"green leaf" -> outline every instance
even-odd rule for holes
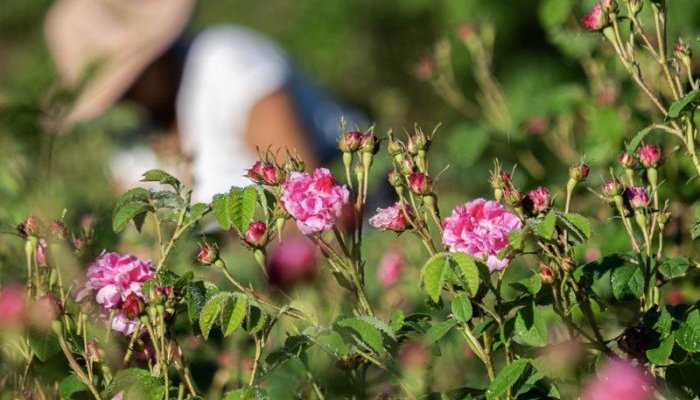
[[[673,336],[669,336],[660,342],[657,347],[647,349],[646,352],[647,357],[653,364],[660,365],[665,363],[669,358],[672,352],[674,345],[675,341]]]
[[[684,322],[681,323],[678,329],[675,333],[675,338],[680,347],[689,352],[696,352],[700,351],[700,310],[696,309],[689,313]]]
[[[455,319],[460,322],[466,322],[470,320],[473,314],[473,310],[470,299],[468,297],[462,294],[458,294],[453,300],[451,306],[452,313]]]
[[[513,387],[520,378],[524,374],[526,369],[529,365],[529,359],[519,359],[512,362],[501,370],[490,385],[486,393],[487,400],[497,398],[505,394],[509,388]]]
[[[579,214],[573,213],[569,213],[567,214],[563,214],[564,222],[570,232],[578,237],[579,241],[583,242],[591,237],[591,229],[589,221],[586,218]]]
[[[207,210],[209,206],[207,204],[201,203],[197,203],[193,205],[192,205],[189,210],[191,220],[197,220],[201,218]]]
[[[644,293],[644,277],[640,267],[636,264],[629,264],[625,264],[617,268],[612,271],[610,280],[614,297],[620,301],[632,298],[637,299]]]
[[[250,388],[240,389],[229,392],[224,395],[223,400],[269,400],[270,398],[269,394],[267,393],[266,389],[257,387]]]
[[[161,380],[150,375],[147,370],[136,368],[130,368],[119,371],[110,383],[102,397],[105,398],[111,398],[122,392],[124,399],[153,400],[162,400],[165,394],[165,389]]]
[[[251,221],[254,215],[257,197],[257,191],[255,186],[249,186],[245,188],[240,188],[234,187],[228,195],[227,197],[226,210],[229,219],[234,227],[242,234],[246,232]]]
[[[535,303],[533,301],[519,310],[516,316],[515,323],[515,328],[516,332],[524,343],[531,346],[540,347],[547,345],[548,341],[548,330],[541,311],[537,309]]]
[[[669,366],[666,370],[665,375],[665,379],[668,389],[674,396],[674,398],[683,399],[697,399],[700,394],[700,379],[697,378],[700,376],[700,366],[690,363],[685,364],[678,364]]]
[[[232,223],[228,215],[226,206],[228,200],[228,196],[226,195],[217,194],[214,198],[212,202],[212,209],[219,225],[223,230],[230,230]]]
[[[60,399],[65,400],[71,400],[74,398],[73,395],[78,393],[83,392],[88,390],[87,386],[74,375],[70,373],[66,378],[62,379],[59,385],[59,395]]]
[[[405,319],[405,315],[402,309],[397,309],[392,315],[390,319],[389,324],[393,330],[395,332],[399,331],[403,326],[404,321]]]
[[[131,220],[135,219],[139,215],[148,212],[151,208],[149,204],[138,201],[133,201],[124,204],[115,209],[113,216],[112,227],[115,233],[121,232]],[[140,230],[140,226],[136,227]]]
[[[437,342],[449,332],[457,324],[457,320],[450,319],[445,321],[435,324],[426,332],[424,339],[425,345],[429,346]]]
[[[514,230],[508,233],[508,242],[511,249],[516,250],[522,250],[523,248],[523,231],[521,230]]]
[[[700,98],[700,90],[693,90],[685,95],[684,97],[670,105],[668,112],[668,118],[674,119],[680,117],[681,113],[685,111],[691,110],[697,104],[695,104]]]
[[[147,202],[151,197],[152,192],[142,187],[138,187],[129,190],[120,196],[117,201],[117,204],[121,204],[133,201],[138,201]]]
[[[451,259],[457,264],[468,289],[472,296],[476,295],[479,287],[479,271],[473,258],[465,253],[461,252],[450,253]]]
[[[44,333],[29,331],[27,335],[28,341],[31,348],[35,355],[40,361],[45,362],[53,356],[60,352],[61,350],[57,335],[52,331],[50,330]]]
[[[685,257],[673,257],[664,260],[659,266],[659,271],[665,278],[670,279],[678,277],[683,276],[689,268],[691,263],[689,258]]]
[[[210,331],[213,326],[217,321],[217,319],[222,311],[223,307],[223,303],[229,294],[225,292],[222,292],[215,295],[207,301],[203,308],[199,317],[199,323],[202,334],[205,339],[207,339]]]
[[[535,224],[535,231],[537,235],[544,239],[549,240],[553,239],[555,231],[556,221],[556,213],[551,212],[546,215],[544,219],[538,220]]]
[[[258,332],[264,328],[267,317],[262,308],[259,304],[250,298],[248,298],[248,313],[244,321],[244,328],[248,333],[253,334]]]
[[[207,301],[219,291],[218,287],[208,282],[198,281],[189,283],[187,287],[186,298],[187,308],[189,320],[193,323],[199,320],[202,310]]]
[[[648,126],[643,129],[637,133],[633,139],[627,144],[626,148],[626,152],[630,154],[635,154],[637,148],[641,143],[644,139],[654,128],[653,126]]]
[[[237,296],[230,296],[226,302],[221,313],[222,321],[222,331],[224,336],[228,336],[234,332],[237,328],[241,326],[246,314],[247,306],[245,298]]]
[[[528,294],[535,295],[541,290],[542,286],[541,278],[538,273],[533,273],[529,278],[525,278],[520,280],[516,282],[509,284],[516,289]]]
[[[178,179],[166,172],[158,169],[150,170],[143,174],[142,182],[158,182],[169,185],[179,191],[182,186],[182,184]]]
[[[362,315],[355,318],[357,318],[367,322],[377,329],[382,332],[390,338],[394,340],[397,338],[394,331],[389,324],[373,316],[365,315]]]
[[[336,322],[336,327],[344,328],[350,331],[366,345],[376,353],[381,354],[383,350],[383,339],[380,331],[369,323],[363,320],[355,318],[346,318]]]
[[[436,302],[439,300],[441,291],[445,280],[447,269],[449,264],[449,260],[446,253],[438,253],[430,258],[426,263],[422,271],[422,277],[421,281],[423,286],[424,291],[428,294],[431,299]]]

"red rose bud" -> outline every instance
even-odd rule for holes
[[[436,63],[434,59],[429,56],[425,56],[418,60],[415,69],[416,74],[418,78],[426,80],[430,78],[435,74],[436,70]]]
[[[360,147],[362,140],[362,133],[358,131],[349,131],[343,133],[339,139],[338,146],[341,151],[345,153],[349,153],[356,152]]]
[[[51,235],[60,239],[63,239],[68,236],[68,232],[66,227],[64,223],[61,221],[57,220],[53,220],[50,227],[50,231]]]
[[[530,211],[534,214],[538,214],[547,212],[550,207],[550,194],[547,188],[543,187],[539,187],[528,193],[527,198],[528,207]]]
[[[646,168],[655,168],[662,163],[662,157],[661,152],[659,146],[654,145],[650,144],[647,144],[642,146],[637,149],[637,155],[641,164]]]
[[[411,174],[408,179],[410,190],[414,193],[421,195],[425,195],[430,193],[433,188],[433,181],[430,177],[425,174],[421,172],[417,172]]]
[[[207,243],[203,243],[199,251],[196,256],[197,261],[204,265],[210,265],[218,260],[218,249],[214,246]]]
[[[260,184],[264,183],[263,168],[263,163],[260,161],[256,161],[253,166],[249,169],[248,168],[247,174],[248,178],[252,180],[254,182]]]
[[[690,61],[692,57],[692,50],[690,46],[686,44],[681,40],[680,40],[675,44],[674,49],[674,56],[686,66],[686,67],[690,65]]]
[[[548,285],[553,283],[554,279],[554,273],[553,271],[548,265],[544,264],[540,264],[538,273],[543,284]]]
[[[390,184],[394,187],[397,187],[405,185],[404,184],[403,180],[400,174],[396,173],[398,172],[391,170],[387,175],[387,179]]]
[[[379,139],[373,132],[364,134],[361,138],[360,146],[359,150],[364,153],[376,154],[379,149]]]
[[[585,27],[591,31],[599,31],[608,26],[610,22],[608,15],[604,10],[601,4],[596,4],[591,11],[582,18],[582,22]]]
[[[272,165],[268,165],[262,168],[262,177],[265,184],[271,186],[275,186],[282,182],[284,177],[282,173],[276,166]]]
[[[618,180],[614,178],[606,180],[602,187],[602,191],[605,196],[611,198],[618,195],[622,194],[622,186]]]
[[[256,248],[263,247],[266,243],[267,239],[266,234],[266,230],[267,228],[265,223],[261,221],[255,221],[249,224],[248,229],[244,235],[244,241],[251,246]]]
[[[630,153],[624,152],[618,156],[618,160],[624,169],[632,169],[634,168],[636,164],[636,160],[634,156],[633,157]]]
[[[649,202],[649,198],[646,190],[642,187],[631,187],[625,189],[624,194],[624,198],[627,202],[631,208],[636,210],[645,208]]]
[[[401,170],[402,174],[407,175],[411,175],[415,170],[415,164],[414,160],[410,157],[406,157],[402,163],[401,164]]]
[[[34,216],[30,215],[21,223],[17,226],[17,231],[19,235],[26,240],[29,236],[38,236],[39,226],[39,220]]]
[[[585,181],[590,171],[590,167],[584,163],[577,163],[570,167],[569,172],[569,177],[577,182],[581,182]]]
[[[142,300],[136,294],[132,292],[126,298],[122,303],[120,309],[121,311],[127,319],[132,320],[136,319],[142,314],[144,306]]]

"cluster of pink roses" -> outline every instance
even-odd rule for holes
[[[102,306],[105,315],[109,315],[110,311],[116,311],[112,323],[112,329],[128,335],[134,331],[137,321],[134,314],[135,307],[143,298],[142,290],[143,284],[155,274],[155,270],[150,261],[144,261],[132,255],[122,255],[111,252],[104,252],[88,266],[85,285],[76,295],[76,300],[81,301],[91,294],[94,294],[95,301]]]

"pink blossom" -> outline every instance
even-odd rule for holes
[[[548,211],[550,207],[550,194],[548,189],[544,187],[539,187],[531,191],[530,191],[526,197],[527,203],[527,207],[531,212],[535,214],[544,213]]]
[[[585,386],[582,392],[582,399],[587,400],[616,400],[620,399],[631,400],[649,400],[653,399],[653,379],[641,369],[632,365],[626,361],[618,359],[614,359],[607,362],[594,378]]]
[[[379,283],[384,287],[389,287],[394,285],[399,281],[403,265],[401,253],[397,249],[392,249],[385,253],[380,261],[379,267],[377,271],[377,278]]]
[[[16,327],[22,324],[26,308],[26,301],[23,290],[19,286],[9,285],[0,289],[0,327],[5,328],[12,327]]]
[[[122,302],[132,293],[143,299],[142,288],[143,284],[154,275],[155,271],[150,261],[143,261],[132,255],[121,255],[117,253],[103,252],[88,268],[85,286],[76,296],[76,301],[81,301],[94,292],[95,301],[102,306],[105,315],[121,306]],[[117,311],[112,322],[112,329],[128,335],[132,333],[136,325],[136,321],[129,320],[121,311]]]
[[[291,172],[288,179],[284,184],[281,199],[283,206],[288,213],[296,219],[297,225],[301,232],[305,234],[311,234],[329,230],[334,224],[341,212],[343,206],[348,202],[349,192],[346,186],[338,185],[330,171],[324,168],[319,168],[314,171],[313,175],[301,172]]]
[[[508,234],[512,231],[522,228],[522,223],[517,216],[507,211],[503,205],[497,202],[483,199],[477,199],[455,208],[450,216],[443,220],[444,233],[442,243],[449,247],[451,251],[461,251],[485,261],[490,271],[500,270],[506,267],[510,260],[508,256],[499,259],[498,253],[508,245]]]
[[[662,160],[661,150],[658,146],[651,144],[647,144],[642,146],[637,149],[637,155],[641,164],[646,168],[654,168],[661,164]]]
[[[590,13],[586,14],[582,19],[582,23],[591,31],[597,31],[603,28],[608,25],[608,18],[600,4],[596,4],[593,8]]]
[[[267,265],[270,281],[274,284],[283,287],[291,287],[300,281],[309,280],[315,276],[317,263],[317,256],[316,247],[308,240],[302,237],[294,237],[286,239],[268,252]]]
[[[409,221],[401,206],[401,202],[397,202],[388,208],[377,208],[377,213],[369,219],[369,223],[375,227],[384,230],[391,230],[397,232],[402,232],[411,226],[410,225]],[[407,205],[405,205],[407,213],[411,215],[413,211],[411,207]]]

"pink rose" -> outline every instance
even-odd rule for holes
[[[653,379],[641,369],[632,365],[627,361],[618,359],[614,359],[607,362],[594,378],[585,386],[582,392],[582,400],[616,400],[620,399],[631,400],[650,400],[654,398],[653,393]]]
[[[301,281],[310,280],[315,276],[317,263],[317,253],[316,248],[308,239],[301,237],[294,237],[286,239],[277,246],[272,248],[268,253],[267,262],[267,268],[270,280],[274,284],[284,288],[292,287],[297,283]]]
[[[395,285],[399,281],[403,264],[402,261],[401,253],[394,249],[386,252],[380,261],[379,267],[377,271],[377,279],[381,286],[388,287]]]
[[[313,234],[331,229],[341,212],[343,206],[348,202],[349,192],[346,186],[338,185],[332,174],[326,168],[319,168],[314,171],[313,175],[301,172],[291,172],[288,179],[283,185],[283,193],[281,197],[281,201],[284,208],[296,221],[301,232],[305,234]]]
[[[454,209],[451,215],[443,220],[444,231],[442,243],[449,247],[451,251],[461,251],[483,260],[487,265],[490,271],[500,270],[506,267],[510,260],[508,256],[498,259],[498,253],[508,245],[508,234],[512,231],[522,228],[522,223],[516,215],[507,211],[503,205],[497,202],[483,199],[476,199]]]
[[[143,284],[155,274],[155,270],[150,262],[141,260],[132,255],[121,255],[117,253],[111,253],[103,252],[88,268],[85,286],[76,296],[76,301],[81,301],[94,292],[95,301],[102,306],[105,316],[112,310],[117,310],[131,293],[143,299],[142,288]],[[136,322],[125,317],[122,311],[117,311],[112,323],[112,329],[128,335],[133,332]]]
[[[550,194],[547,188],[543,187],[538,187],[528,193],[525,199],[526,209],[534,214],[546,213],[549,209],[551,200],[550,198]]]
[[[644,187],[629,187],[624,190],[623,195],[625,200],[629,204],[632,209],[642,209],[646,207],[649,202],[649,197]]]
[[[375,227],[384,230],[391,230],[397,232],[402,232],[410,227],[409,221],[401,206],[400,202],[397,202],[393,205],[386,208],[377,208],[377,213],[369,219],[369,223]],[[409,215],[412,215],[413,211],[411,207],[407,205],[405,207]]]

